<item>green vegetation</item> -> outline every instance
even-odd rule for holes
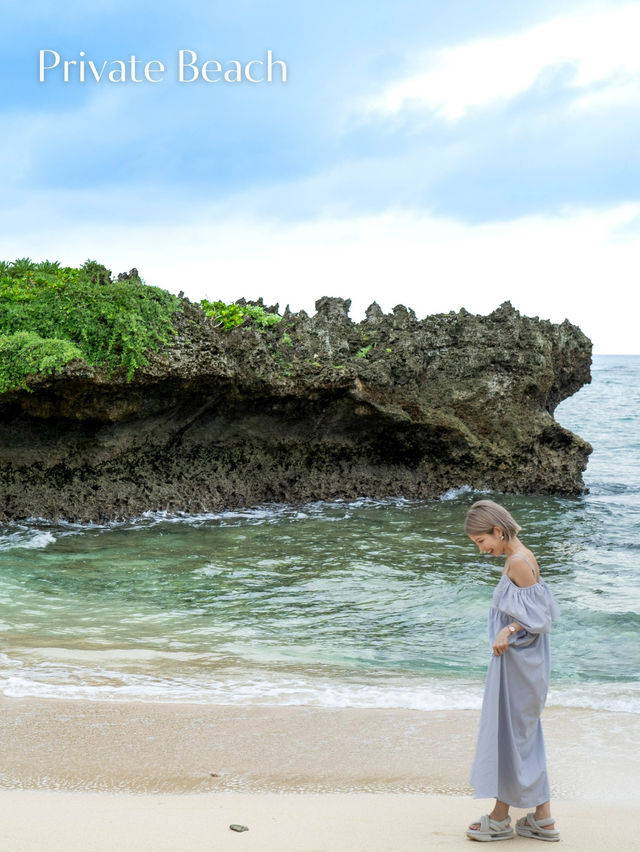
[[[71,360],[84,358],[82,352],[73,344],[68,341],[54,338],[45,339],[32,332],[21,331],[8,336],[0,335],[0,393],[19,387],[26,387],[25,378],[28,374],[49,373],[61,368]]]
[[[148,363],[147,353],[167,343],[175,331],[172,322],[174,312],[181,309],[181,300],[166,291],[144,284],[134,270],[113,280],[110,271],[95,261],[88,261],[80,268],[62,267],[56,262],[33,263],[28,257],[11,262],[0,262],[0,392],[19,387],[26,388],[26,376],[36,373],[50,374],[75,358],[81,358],[93,365],[105,365],[110,373],[123,366],[129,381],[138,367]]]
[[[250,305],[241,305],[219,301],[212,302],[204,298],[200,303],[206,315],[212,319],[225,330],[229,330],[247,321],[262,330],[281,321],[282,317],[276,313],[268,312],[260,306]]]
[[[356,357],[359,358],[366,358],[368,355],[373,345],[374,344],[368,344],[368,345],[362,348],[356,353]]]

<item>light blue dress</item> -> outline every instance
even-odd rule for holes
[[[496,798],[514,807],[531,808],[550,800],[544,741],[540,717],[546,700],[550,670],[550,632],[552,622],[559,617],[559,610],[547,585],[543,579],[528,587],[519,587],[507,576],[508,560],[507,566],[494,591],[488,622],[489,639],[491,648],[498,632],[513,621],[525,628],[509,636],[509,648],[500,656],[492,655],[488,668],[475,756],[469,780],[474,789],[474,798]]]

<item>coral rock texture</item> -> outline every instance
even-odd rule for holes
[[[507,302],[486,317],[461,311],[418,318],[401,304],[387,315],[374,302],[361,323],[349,320],[350,300],[324,297],[317,301],[315,316],[285,311],[280,323],[261,330],[246,324],[225,332],[187,299],[175,317],[176,339],[136,372],[131,382],[77,360],[55,375],[30,377],[31,391],[11,391],[0,396],[0,517],[6,520],[34,516],[86,521],[133,516],[147,510],[202,512],[275,501],[298,502],[361,496],[431,498],[463,485],[506,492],[575,495],[585,491],[582,478],[591,446],[556,423],[552,415],[557,404],[590,381],[591,343],[579,329],[565,320],[561,325],[523,316]]]

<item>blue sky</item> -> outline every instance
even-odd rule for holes
[[[418,2],[234,2],[141,3],[106,0],[62,5],[28,1],[3,8],[0,61],[0,258],[56,259],[70,265],[95,257],[117,272],[135,265],[147,281],[196,298],[258,298],[311,311],[321,295],[350,297],[355,320],[375,298],[386,311],[403,302],[419,314],[460,309],[486,314],[508,298],[522,313],[578,323],[593,340],[595,352],[638,352],[638,250],[640,242],[640,2]],[[178,83],[175,76],[178,49],[194,49],[201,59],[263,59],[268,48],[288,64],[286,84]],[[38,82],[38,50],[56,50],[63,59],[123,60],[162,60],[167,68],[162,83],[64,82],[56,71]]]

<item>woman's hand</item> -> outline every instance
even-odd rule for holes
[[[510,632],[506,626],[499,631],[495,638],[493,646],[493,654],[496,656],[500,656],[508,649],[509,645],[508,640]]]

